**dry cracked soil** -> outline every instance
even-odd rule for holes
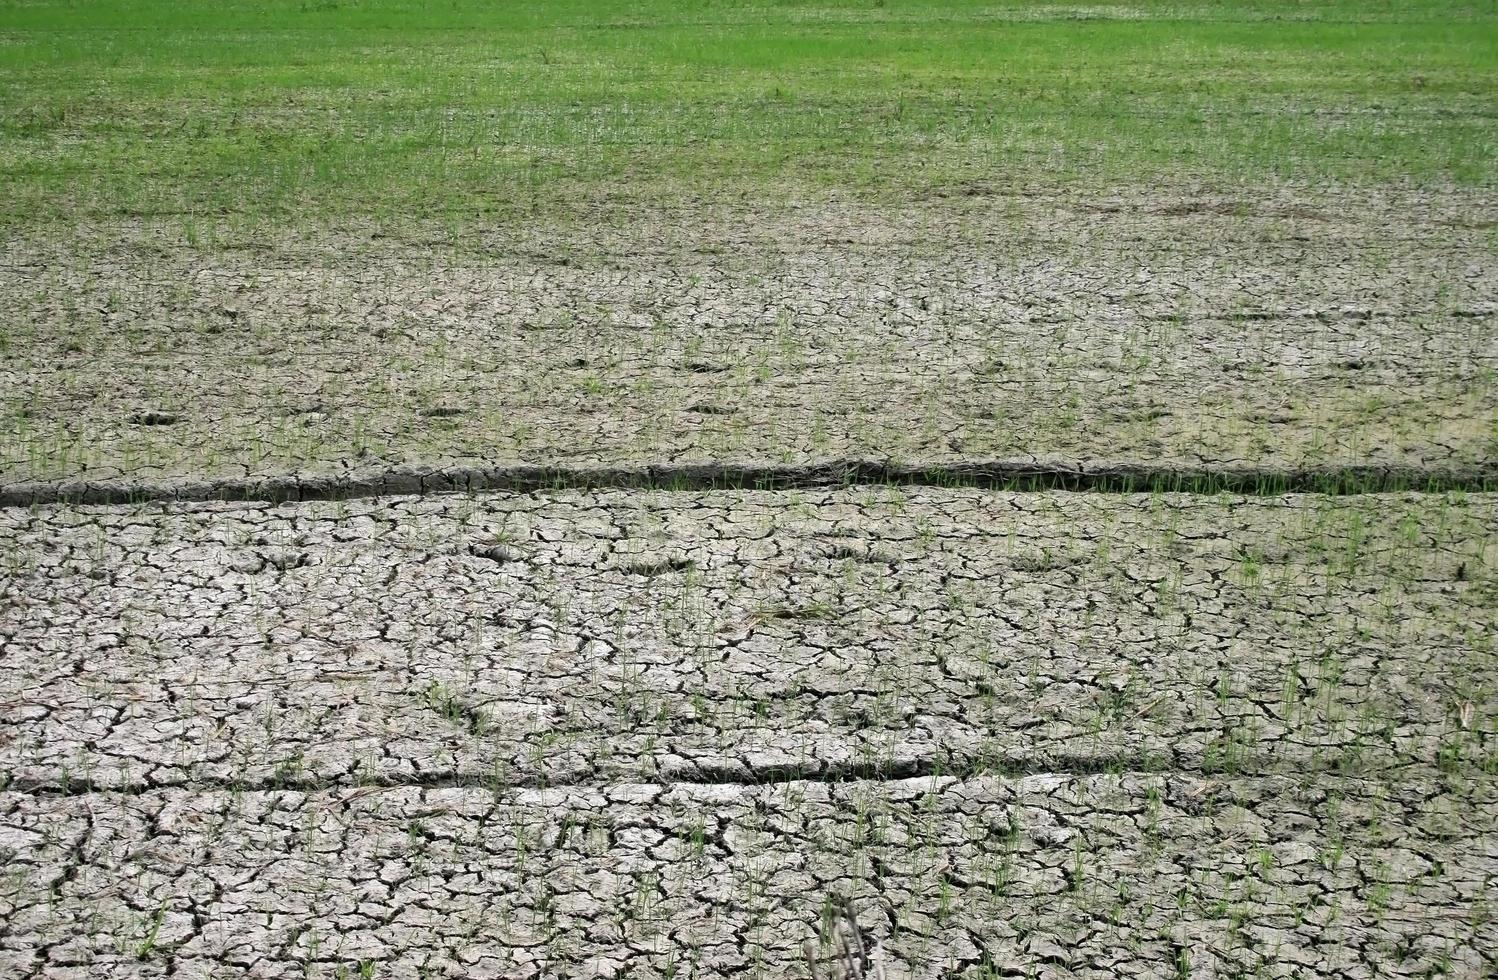
[[[28,977],[836,977],[837,909],[850,908],[880,976],[895,978],[1491,977],[1498,973],[1498,529],[1492,203],[1470,192],[1318,192],[1291,188],[1257,194],[973,195],[881,209],[827,203],[768,214],[719,207],[485,232],[342,227],[297,234],[227,229],[209,243],[148,223],[13,235],[7,244],[0,404],[0,976]]]
[[[0,296],[7,314],[0,360],[0,490],[8,503],[141,492],[221,496],[235,483],[366,480],[409,466],[468,473],[488,469],[811,465],[852,460],[941,468],[995,462],[1057,469],[1143,463],[1181,470],[1316,471],[1358,467],[1466,484],[1491,480],[1498,427],[1498,269],[1490,241],[1498,210],[1478,192],[1323,193],[1289,190],[1276,193],[983,196],[894,208],[824,204],[767,212],[722,207],[608,214],[572,225],[522,224],[501,230],[341,228],[312,233],[228,228],[213,242],[186,243],[180,225],[144,224],[18,233],[9,239]]]

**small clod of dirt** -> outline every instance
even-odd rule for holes
[[[866,544],[837,544],[830,547],[827,551],[828,557],[837,560],[853,560],[870,563],[893,565],[897,562],[894,557],[874,549]]]
[[[304,552],[291,550],[275,550],[265,552],[261,555],[266,565],[284,571],[302,567],[310,564],[310,556]]]
[[[698,414],[706,415],[723,416],[734,414],[734,410],[730,408],[706,403],[697,403],[687,407],[686,411]]]
[[[1076,563],[1070,556],[1050,554],[1036,555],[1018,555],[1010,558],[1008,563],[1013,570],[1028,573],[1046,572],[1070,567]]]
[[[695,568],[695,562],[689,559],[679,558],[667,558],[659,560],[639,562],[623,566],[622,570],[629,574],[638,575],[649,578],[672,573],[684,572]]]
[[[423,417],[430,418],[449,418],[459,416],[465,414],[464,410],[460,408],[444,406],[437,406],[420,410],[419,414]]]
[[[827,620],[834,616],[833,606],[823,602],[813,602],[806,605],[796,606],[778,606],[761,609],[757,616],[763,620],[794,621],[808,621]]]
[[[964,182],[949,186],[935,187],[920,196],[925,199],[942,199],[958,197],[992,197],[1000,193],[994,185],[982,182]]]
[[[147,410],[132,414],[128,420],[133,424],[143,426],[167,426],[177,424],[181,419],[177,414],[155,410]]]
[[[1252,213],[1252,209],[1247,203],[1230,201],[1187,201],[1158,208],[1157,212],[1163,216],[1182,217],[1201,215],[1212,215],[1232,217],[1244,217]]]
[[[244,574],[251,575],[258,574],[268,566],[266,560],[258,554],[250,553],[236,555],[230,559],[229,566],[232,570]]]
[[[520,551],[510,546],[498,543],[472,544],[467,550],[470,555],[503,564],[508,563],[522,561],[525,557]]]

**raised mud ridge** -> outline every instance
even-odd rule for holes
[[[983,761],[962,754],[834,763],[813,759],[803,764],[781,763],[756,764],[742,759],[713,762],[686,759],[637,778],[642,786],[711,786],[745,789],[793,784],[875,783],[921,779],[1018,779],[1030,776],[1077,778],[1092,776],[1183,777],[1205,780],[1224,775],[1221,767],[1203,759],[1200,753],[1171,756],[1134,752],[1109,754],[1043,752],[1033,755],[1023,753]],[[442,771],[384,776],[337,775],[326,778],[279,774],[252,779],[172,775],[119,784],[71,774],[45,779],[23,776],[4,783],[3,791],[43,797],[136,796],[167,791],[263,793],[286,792],[344,792],[355,794],[391,789],[512,791],[523,790],[601,789],[622,784],[617,775],[584,769],[559,771],[556,775],[533,773],[497,777],[492,773]],[[1270,764],[1257,765],[1253,760],[1235,763],[1232,776],[1279,777],[1287,773]],[[1307,777],[1312,771],[1355,781],[1367,775],[1323,765],[1294,772]]]
[[[849,459],[813,464],[726,465],[707,463],[670,463],[641,466],[562,467],[525,465],[429,467],[407,466],[326,476],[290,474],[256,477],[163,480],[158,482],[125,480],[16,482],[0,486],[0,508],[66,503],[113,505],[157,501],[307,501],[462,492],[586,489],[722,490],[745,489],[771,490],[869,485],[968,487],[1013,491],[1040,491],[1232,493],[1262,495],[1303,492],[1343,495],[1386,492],[1463,490],[1476,493],[1498,490],[1498,464],[1433,468],[1404,466],[1355,465],[1315,467],[1207,466],[994,460],[933,466]]]

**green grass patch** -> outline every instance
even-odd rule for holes
[[[1491,4],[1444,2],[1290,2],[1027,4],[989,0],[869,0],[865,2],[476,2],[472,0],[275,0],[204,3],[165,0],[0,0],[0,221],[189,213],[254,215],[477,215],[602,201],[838,195],[883,198],[1061,181],[1098,183],[1308,181],[1488,184],[1494,179],[1498,14]]]

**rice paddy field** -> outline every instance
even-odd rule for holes
[[[1202,978],[1498,978],[1498,8],[1453,0],[1248,0],[1067,4],[988,0],[494,0],[0,0],[0,976],[23,978]]]

